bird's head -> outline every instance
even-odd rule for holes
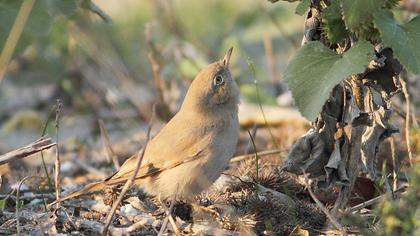
[[[226,108],[237,109],[237,105],[239,102],[239,89],[235,81],[232,77],[229,68],[229,63],[233,48],[230,48],[222,60],[217,61],[207,66],[198,73],[188,90],[184,102],[183,106],[191,106],[206,111],[215,111]]]

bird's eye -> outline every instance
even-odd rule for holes
[[[219,86],[219,85],[223,85],[224,83],[224,79],[221,75],[217,75],[217,77],[216,75],[213,81],[214,85]]]

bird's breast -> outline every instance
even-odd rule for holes
[[[207,155],[204,161],[205,162],[203,170],[206,176],[214,182],[226,168],[229,163],[231,158],[236,150],[237,145],[239,137],[239,125],[237,119],[232,119],[222,127],[215,130],[214,136],[211,141],[207,151]]]

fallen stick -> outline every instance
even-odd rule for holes
[[[257,153],[258,157],[270,156],[271,155],[279,154],[283,152],[285,152],[284,151],[277,149],[273,149],[275,150],[269,150],[258,152]],[[233,163],[233,162],[237,162],[242,161],[249,158],[255,157],[255,153],[249,153],[251,154],[247,154],[238,156],[232,158],[230,162]]]
[[[341,234],[341,235],[346,236],[348,235],[346,231],[343,226],[339,223],[338,219],[330,213],[328,209],[324,206],[324,204],[320,202],[320,201],[313,192],[310,185],[307,175],[303,169],[302,170],[303,174],[304,172],[303,176],[305,179],[305,184],[308,191],[311,197],[316,204],[326,216],[332,224]]]
[[[362,209],[366,207],[377,203],[387,196],[387,194],[382,194],[384,195],[381,195],[366,201],[350,208],[346,210],[346,212],[351,213],[355,212]],[[393,193],[397,195],[400,195],[404,193],[406,189],[406,187],[402,187],[393,192]]]
[[[37,140],[26,146],[12,151],[7,153],[0,156],[0,165],[2,165],[14,160],[20,159],[50,148],[56,145],[56,143],[52,143],[50,138],[48,138],[44,136]]]

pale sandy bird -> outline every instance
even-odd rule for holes
[[[229,70],[229,62],[232,51],[232,47],[227,53],[223,60],[217,61],[209,65],[199,72],[191,84],[179,111],[149,143],[146,147],[142,164],[136,177],[135,184],[141,186],[149,194],[157,196],[163,199],[177,198],[188,199],[198,194],[212,185],[214,181],[218,178],[228,165],[237,145],[239,134],[238,112],[239,94],[239,89]],[[115,186],[123,183],[133,175],[137,162],[136,155],[126,161],[117,172],[103,181],[87,185],[84,189],[70,194],[61,199],[61,201],[91,192],[101,190],[108,186]]]

